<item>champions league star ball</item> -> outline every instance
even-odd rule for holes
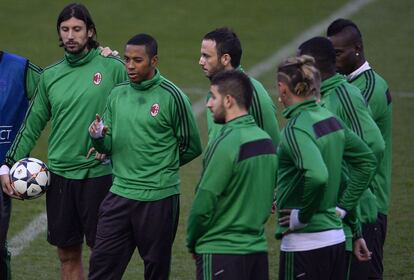
[[[14,185],[14,190],[24,199],[33,199],[39,197],[47,191],[50,181],[50,174],[48,168],[45,163],[40,160],[33,158],[25,158],[18,161],[14,164],[10,170],[10,174],[11,180]]]

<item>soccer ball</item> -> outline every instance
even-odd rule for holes
[[[15,163],[10,170],[10,176],[14,186],[14,191],[18,193],[24,199],[33,199],[39,197],[47,191],[50,181],[50,174],[48,168],[45,163],[38,159],[34,158],[23,158]]]

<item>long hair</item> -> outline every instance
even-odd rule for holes
[[[63,8],[63,9],[59,15],[57,21],[57,30],[59,37],[59,46],[63,48],[63,43],[61,38],[59,34],[60,34],[60,27],[61,23],[73,17],[84,22],[86,26],[87,30],[93,30],[93,36],[88,39],[87,45],[88,49],[97,48],[99,44],[96,39],[97,39],[97,33],[95,25],[91,16],[87,8],[83,4],[77,3],[72,3]]]

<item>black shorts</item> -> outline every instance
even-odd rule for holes
[[[354,280],[362,280],[371,279],[370,276],[373,270],[373,264],[372,262],[374,258],[373,255],[370,261],[360,261],[353,255],[352,257],[350,269],[349,279]],[[374,254],[374,250],[375,244],[378,239],[377,235],[378,235],[377,223],[373,223],[371,224],[362,224],[362,234],[365,241],[368,249]],[[377,278],[372,278],[375,279]]]
[[[279,274],[279,280],[285,279],[322,280],[344,280],[346,276],[346,264],[345,241],[343,243],[307,251],[291,252],[280,251]]]
[[[1,201],[0,206],[0,247],[2,250],[5,246],[9,225],[11,213],[12,204],[10,196],[9,197],[6,193],[5,195],[0,189],[0,197]]]
[[[350,279],[350,270],[352,259],[354,254],[353,251],[346,251],[345,255],[346,257],[346,266],[345,264],[346,270],[346,275],[345,279]]]
[[[99,177],[79,180],[73,179],[68,179],[55,174],[51,173],[51,183],[50,187],[46,193],[46,205],[48,226],[47,233],[47,239],[50,244],[61,248],[75,245],[83,243],[85,237],[88,247],[93,247],[95,240],[99,206],[111,187],[112,183],[112,175],[108,175]]]
[[[6,242],[9,225],[10,218],[11,214],[11,205],[12,207],[11,198],[6,194],[2,193],[2,190],[0,190],[0,279],[11,279],[10,260],[10,253],[7,248],[7,242]]]
[[[200,254],[196,255],[196,279],[199,280],[223,279],[230,280],[265,280],[269,279],[268,259],[268,255],[265,251],[260,253],[255,253],[242,255],[230,254]]]
[[[351,264],[350,279],[356,280],[369,279],[382,279],[383,275],[383,246],[385,241],[387,228],[387,215],[379,214],[376,222],[372,224],[362,224],[362,233],[365,240],[368,248],[372,252],[371,261],[362,262],[358,261],[354,256]]]
[[[179,212],[179,195],[175,195],[155,201],[138,201],[125,198],[112,193],[109,193],[101,205],[99,213],[99,219],[95,245],[90,260],[89,280],[121,279],[135,248],[138,248],[138,252],[144,261],[145,271],[145,279],[168,279],[170,269],[172,245],[177,231]],[[137,279],[143,279],[137,275]]]
[[[376,239],[373,244],[372,253],[372,263],[370,275],[370,279],[383,279],[383,248],[385,243],[387,228],[387,215],[381,214],[383,213],[378,213],[376,224]]]

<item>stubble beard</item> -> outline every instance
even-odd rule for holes
[[[66,44],[64,47],[65,51],[70,54],[76,55],[84,52],[87,48],[87,43],[83,45],[78,48],[73,50],[70,50],[70,49],[66,47]],[[78,45],[79,47],[79,44]]]
[[[221,72],[225,70],[225,67],[223,65],[219,64],[214,68],[212,69],[211,74],[207,76],[210,81],[214,78],[214,76]]]
[[[227,123],[225,121],[225,117],[224,108],[222,107],[220,112],[216,113],[213,113],[214,122],[218,124],[223,124]]]

